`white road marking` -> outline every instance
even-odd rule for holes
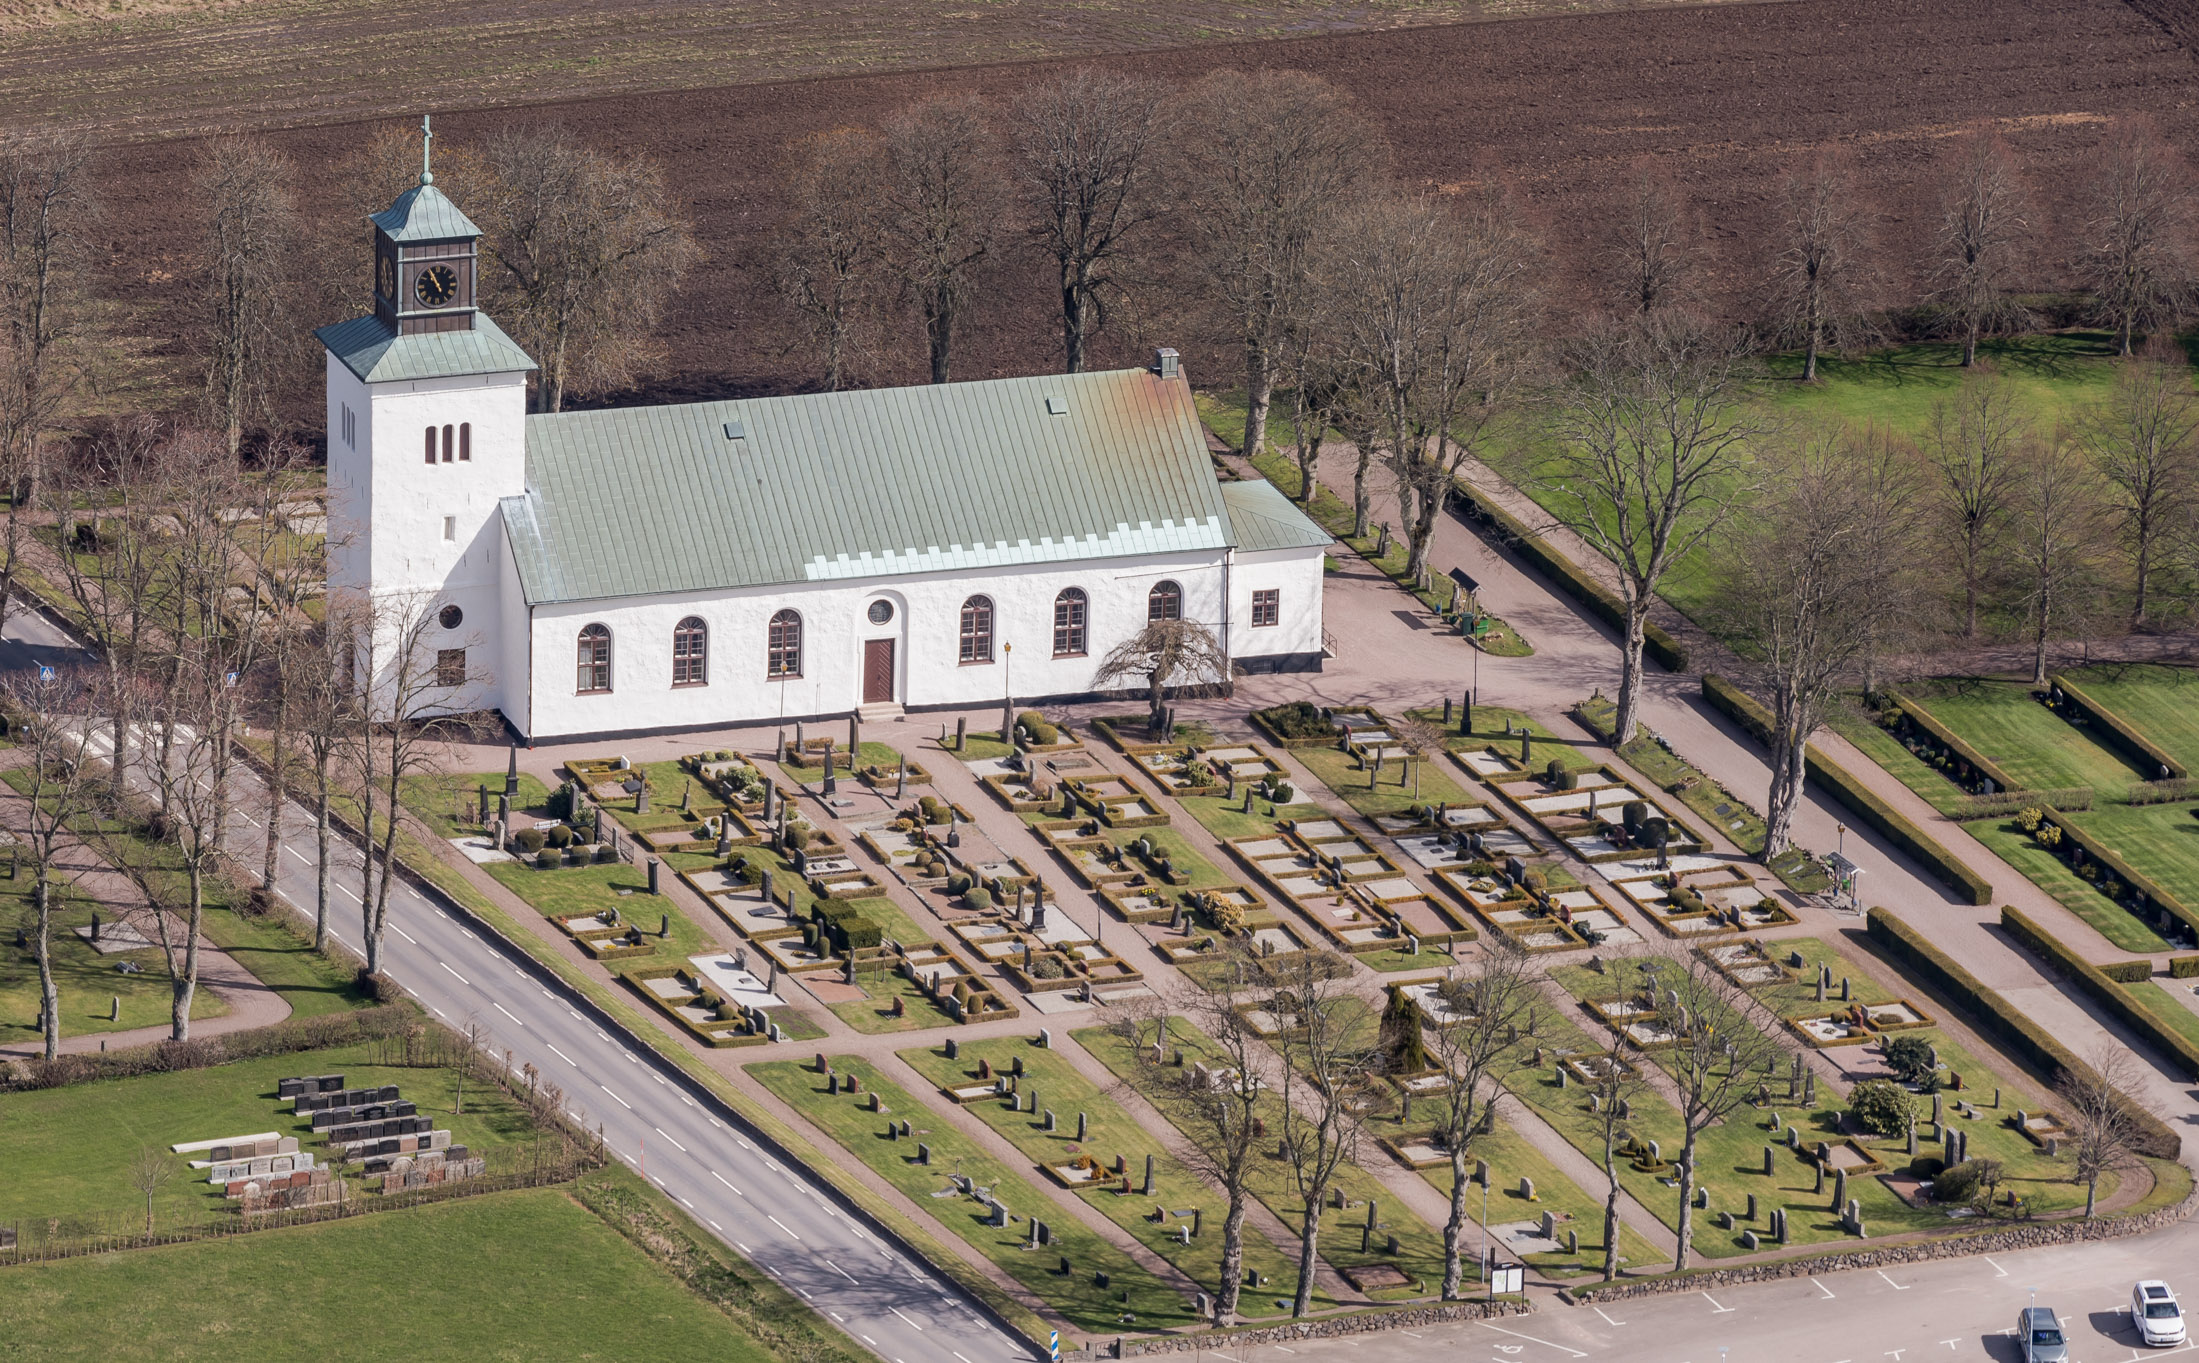
[[[737,1195],[745,1197],[745,1194],[737,1186],[732,1184],[716,1171],[712,1170],[711,1175]]]
[[[723,1234],[723,1228],[713,1220],[706,1219],[713,1229]]]
[[[1989,1256],[1980,1256],[1985,1259],[1983,1260],[1995,1268],[1997,1276],[2004,1277],[2009,1276],[2006,1270],[1999,1265]]]
[[[438,960],[437,964],[455,978],[459,979],[460,983],[470,987],[470,983],[461,975],[446,964]]]
[[[409,944],[418,945],[417,939],[413,938],[408,934],[398,925],[393,922],[389,926],[401,937],[403,937]]]
[[[688,1153],[686,1147],[663,1131],[661,1127],[656,1127],[658,1134],[668,1141],[683,1153]]]
[[[607,1094],[612,1097],[628,1110],[632,1111],[632,1105],[628,1103],[622,1098],[614,1092],[599,1083],[599,1087]]]
[[[1483,1321],[1478,1323],[1498,1333],[1515,1338],[1557,1349],[1576,1358],[1587,1357],[1586,1353],[1539,1338],[1508,1330]]]
[[[1699,1295],[1701,1295],[1714,1307],[1714,1313],[1726,1313],[1730,1312],[1734,1309],[1724,1307],[1711,1298],[1707,1292],[1700,1292]]]
[[[859,1282],[852,1275],[830,1258],[825,1258],[824,1262],[835,1271],[839,1273],[853,1283]]]
[[[957,1351],[950,1349],[950,1352],[963,1363],[971,1363],[971,1361]]]
[[[1909,1290],[1907,1286],[1895,1283],[1883,1270],[1874,1270],[1880,1277],[1896,1290]]]
[[[524,1022],[511,1013],[500,1004],[492,1001],[492,1006],[519,1025],[524,1026]]]
[[[1951,1351],[1955,1351],[1960,1341],[1959,1337],[1940,1341],[1949,1347]]]
[[[879,1347],[874,1339],[866,1334],[860,1336],[875,1349]]]
[[[1617,1327],[1623,1326],[1626,1323],[1613,1320],[1599,1308],[1592,1307],[1592,1309],[1610,1325]]]
[[[1820,1281],[1813,1276],[1809,1276],[1809,1281],[1821,1291],[1826,1299],[1834,1299],[1835,1295]]]
[[[562,1059],[577,1069],[577,1063],[568,1056],[553,1044],[549,1044],[548,1048]]]
[[[799,1242],[802,1238],[774,1216],[766,1215],[776,1225],[793,1237]]]
[[[916,1322],[897,1307],[888,1306],[890,1310],[922,1333],[924,1326]]]

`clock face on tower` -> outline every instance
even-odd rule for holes
[[[444,307],[454,301],[458,291],[458,277],[448,266],[436,265],[421,271],[415,282],[415,295],[421,303],[432,308]]]
[[[394,262],[385,254],[379,259],[378,272],[378,290],[383,297],[394,300],[396,293],[396,274]]]

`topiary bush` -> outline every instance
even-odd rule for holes
[[[543,850],[547,838],[543,830],[532,828],[526,828],[518,831],[513,837],[513,841],[523,853],[531,856]]]
[[[1914,1109],[1911,1095],[1900,1085],[1891,1081],[1874,1079],[1861,1082],[1850,1091],[1849,1109],[1866,1130],[1882,1136],[1898,1136],[1907,1131]]]
[[[1891,1038],[1884,1044],[1883,1053],[1889,1068],[1904,1082],[1912,1084],[1936,1084],[1937,1072],[1933,1046],[1922,1037],[1910,1034],[1905,1034]]]
[[[535,864],[541,869],[556,869],[562,866],[564,858],[563,852],[557,849],[546,848],[539,852]]]
[[[544,845],[550,848],[562,849],[571,845],[574,840],[574,832],[572,828],[562,823],[544,832]]]
[[[1284,739],[1307,739],[1329,737],[1335,730],[1321,708],[1309,702],[1292,702],[1271,707],[1257,712],[1258,717],[1270,729]]]
[[[618,855],[614,847],[607,843],[598,846],[595,851],[594,859],[597,864],[606,864],[618,861]]]
[[[1027,710],[1016,715],[1015,724],[1023,730],[1029,743],[1038,746],[1050,746],[1060,741],[1060,733],[1057,727],[1035,710]]]
[[[950,894],[956,896],[961,896],[970,892],[975,883],[973,877],[969,873],[957,871],[948,877],[947,888]]]
[[[1934,1182],[1932,1197],[1939,1202],[1971,1202],[1990,1195],[1993,1188],[2004,1177],[2000,1161],[1984,1158],[1977,1158],[1964,1161],[1942,1171]]]
[[[1649,807],[1645,801],[1633,800],[1625,803],[1622,809],[1622,824],[1630,836],[1639,834],[1649,815]]]
[[[972,887],[963,894],[964,903],[969,909],[981,911],[992,908],[993,900],[991,894],[981,887]]]

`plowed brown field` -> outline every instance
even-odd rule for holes
[[[1699,205],[1727,305],[1745,303],[1781,169],[1818,145],[1853,146],[1877,206],[1889,262],[1912,259],[1930,228],[1938,157],[1954,133],[1983,122],[2001,131],[2024,159],[2044,227],[2066,220],[2105,119],[2141,111],[2192,147],[2199,68],[2165,28],[2116,0],[1812,0],[1802,3],[1649,10],[1194,48],[1106,59],[1146,73],[1188,78],[1220,66],[1306,68],[1349,88],[1386,126],[1407,175],[1439,188],[1494,174],[1511,182],[1549,245],[1554,293],[1572,298],[1616,189],[1640,157],[1662,162]],[[610,97],[537,109],[441,114],[437,133],[458,141],[522,119],[555,119],[603,145],[646,153],[666,164],[690,202],[709,253],[671,317],[659,396],[784,388],[804,377],[770,293],[765,234],[773,221],[777,158],[788,140],[815,129],[875,119],[907,100],[943,89],[1006,96],[1049,70],[1034,63]],[[118,147],[111,155],[111,229],[122,290],[140,318],[181,315],[188,230],[179,208],[189,147],[172,142]],[[1043,278],[1032,260],[1003,264],[967,334],[957,376],[974,377],[1047,365],[1058,355]],[[1153,288],[1111,341],[1122,356],[1158,340],[1184,347],[1196,378],[1226,378],[1225,360],[1163,288]],[[321,126],[276,134],[311,172],[310,202],[341,203],[333,171],[364,133],[360,126]],[[914,340],[866,379],[914,378]],[[2046,250],[2036,271],[2053,280],[2059,264]]]

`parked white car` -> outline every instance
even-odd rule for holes
[[[2187,1328],[2180,1305],[2174,1293],[2163,1281],[2143,1280],[2134,1285],[2130,1307],[2132,1321],[2143,1346],[2166,1347],[2184,1344],[2187,1338]]]

